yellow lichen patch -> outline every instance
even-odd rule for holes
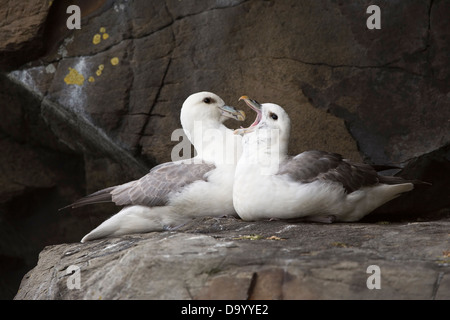
[[[65,83],[69,85],[73,84],[74,85],[83,85],[85,79],[83,75],[78,72],[78,71],[74,69],[69,67],[69,72],[64,79]]]
[[[114,66],[118,64],[119,63],[119,59],[116,57],[115,57],[111,59],[111,64]]]
[[[258,240],[263,239],[263,236],[259,235],[243,235],[245,236],[240,236],[236,238],[232,238],[235,240]]]
[[[96,73],[97,76],[101,76],[102,72],[104,69],[104,64],[100,64],[98,67],[98,68],[95,73]]]
[[[92,83],[93,82],[95,81],[94,77],[90,76],[88,79],[88,81]]]
[[[335,247],[346,248],[348,247],[348,245],[344,243],[340,242],[334,242],[330,244]]]
[[[101,33],[105,33],[106,32],[106,28],[105,27],[101,27],[99,31]]]
[[[99,34],[95,34],[93,38],[93,41],[92,41],[94,45],[96,45],[101,42],[101,35]]]
[[[271,236],[266,238],[268,240],[275,240],[280,241],[281,240],[285,240],[285,239],[275,236]]]
[[[109,34],[105,33],[102,35],[103,40],[105,40],[109,38]]]
[[[442,256],[437,257],[436,263],[446,265],[450,264],[450,250],[446,250],[442,252]]]
[[[261,235],[254,234],[252,235],[245,235],[234,238],[232,239],[237,240],[275,240],[279,241],[281,240],[285,240],[285,239],[275,236],[265,237]]]

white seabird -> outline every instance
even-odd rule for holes
[[[248,128],[237,129],[234,133],[243,135],[243,152],[236,167],[233,194],[233,201],[236,212],[244,220],[251,221],[263,219],[298,219],[329,223],[336,221],[357,221],[378,207],[404,193],[413,190],[414,184],[421,181],[406,181],[399,177],[380,176],[373,167],[367,164],[351,162],[338,154],[321,151],[306,151],[294,157],[288,156],[288,144],[290,132],[290,119],[284,109],[278,105],[270,103],[261,104],[244,96],[240,98],[258,114],[255,122]]]
[[[188,97],[182,105],[180,118],[183,129],[189,139],[197,151],[197,156],[191,159],[164,163],[152,168],[150,172],[138,180],[101,190],[83,198],[68,206],[74,208],[94,203],[113,202],[119,206],[125,206],[122,210],[101,224],[85,236],[81,242],[107,237],[171,229],[183,224],[193,218],[203,216],[213,216],[236,215],[232,200],[232,191],[235,167],[241,153],[241,137],[234,135],[232,130],[228,129],[223,123],[227,118],[232,118],[242,122],[245,118],[245,113],[225,104],[223,100],[215,94],[208,92],[199,92]]]

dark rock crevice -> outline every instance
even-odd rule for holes
[[[394,72],[403,72],[415,76],[423,78],[428,78],[430,79],[434,77],[424,74],[420,74],[399,66],[394,65],[402,60],[402,58],[399,58],[381,65],[335,65],[329,64],[325,62],[312,62],[300,60],[296,58],[280,57],[265,57],[269,60],[289,60],[298,63],[306,65],[311,66],[325,67],[333,69],[346,68],[353,69],[351,68],[364,70],[365,69],[377,69],[390,71],[391,70]]]
[[[432,18],[432,13],[434,0],[430,0],[428,15],[428,24],[427,35],[426,46],[424,50],[426,54],[426,58],[431,77],[431,78],[435,78],[434,72],[432,64],[431,56],[432,36],[432,32],[431,28],[432,26],[431,22]]]

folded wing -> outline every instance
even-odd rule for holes
[[[98,203],[113,202],[118,206],[138,205],[149,206],[149,207],[166,205],[169,199],[170,194],[174,192],[180,192],[183,188],[192,183],[199,180],[207,180],[207,173],[215,169],[215,165],[205,162],[198,163],[190,162],[168,162],[154,167],[149,173],[138,180],[133,181],[117,186],[106,188],[80,199],[67,207],[75,208],[90,204]]]
[[[374,167],[363,163],[355,163],[345,159],[339,154],[315,150],[304,152],[294,157],[290,157],[281,163],[278,175],[287,175],[289,178],[301,183],[309,183],[315,181],[332,181],[341,184],[347,193],[351,193],[363,187],[375,185],[379,183],[392,184],[399,184],[408,182],[417,183],[421,183],[420,181],[412,180],[406,180],[400,177],[388,177],[379,175]]]

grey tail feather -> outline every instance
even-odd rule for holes
[[[115,186],[113,187],[105,188],[80,199],[69,205],[59,209],[59,211],[69,208],[76,208],[91,204],[102,203],[112,202],[112,196],[110,192],[116,188]]]
[[[414,179],[410,180],[395,176],[385,176],[379,175],[378,178],[380,183],[383,183],[391,185],[406,183],[412,183],[415,185],[433,185],[430,183],[419,180]]]

